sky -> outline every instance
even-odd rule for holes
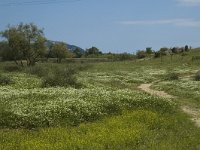
[[[157,50],[162,47],[169,47],[189,45],[193,47],[200,47],[200,15],[199,11],[200,7],[200,0],[0,0],[0,31],[5,30],[8,24],[12,25],[16,25],[21,22],[26,23],[34,23],[40,28],[44,28],[45,37],[50,40],[61,41],[79,46],[84,49],[94,46],[105,52],[111,52],[120,53],[124,52],[133,53],[139,50],[146,49],[146,47],[152,47],[152,49]]]

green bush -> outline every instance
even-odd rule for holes
[[[24,69],[20,66],[10,64],[6,65],[3,67],[3,71],[4,70],[8,72],[14,72],[21,71]]]
[[[3,75],[0,74],[0,85],[8,85],[12,83],[13,83],[11,79],[10,78],[10,77]]]
[[[81,86],[78,82],[77,84],[77,80],[75,76],[76,75],[78,71],[80,71],[84,70],[87,66],[83,65],[64,65],[50,64],[47,64],[43,65],[39,65],[27,68],[26,67],[26,72],[30,74],[36,75],[41,78],[43,79],[42,87],[54,87],[58,86],[63,87],[73,87],[78,88]]]
[[[47,76],[45,75],[48,74],[49,70],[49,68],[47,67],[41,66],[35,65],[37,66],[34,66],[26,68],[26,72],[31,74],[36,75],[39,77]]]
[[[172,72],[168,73],[165,77],[165,80],[178,80],[179,78],[179,74],[177,73]]]
[[[66,68],[57,67],[53,69],[47,74],[47,75],[43,77],[43,87],[54,87],[58,86],[65,87],[69,87],[69,86],[77,88],[80,87],[80,84],[77,83],[77,80],[75,76],[76,72],[77,72],[75,68],[65,67]]]
[[[194,79],[195,77],[195,81],[200,81],[200,71],[199,71],[195,74]]]

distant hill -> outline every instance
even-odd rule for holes
[[[81,48],[77,46],[73,45],[72,45],[65,43],[67,48],[69,49],[69,51],[73,52],[74,50],[78,48],[82,53],[84,53],[84,49]],[[53,44],[60,43],[62,42],[58,41],[47,40],[46,45],[49,49]]]

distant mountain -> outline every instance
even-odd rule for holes
[[[84,49],[81,48],[77,46],[73,45],[72,45],[65,43],[65,44],[68,49],[68,50],[72,52],[78,48],[82,53],[84,53]],[[58,41],[55,41],[48,40],[46,41],[46,45],[49,49],[53,44],[60,43],[62,42]]]

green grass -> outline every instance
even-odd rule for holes
[[[186,118],[178,113],[171,115],[168,114],[164,115],[159,113],[146,110],[137,110],[133,111],[125,111],[122,115],[118,116],[109,117],[105,119],[99,121],[95,123],[90,123],[82,124],[78,127],[71,127],[65,128],[61,127],[53,128],[46,128],[38,129],[34,131],[20,130],[1,130],[0,133],[0,149],[10,149],[8,150],[17,149],[24,150],[31,149],[35,150],[42,149],[40,150],[50,149],[55,150],[72,149],[77,150],[81,149],[85,150],[86,149],[91,150],[95,149],[99,150],[110,149],[116,150],[127,149],[149,149],[156,150],[154,149],[177,150],[198,149],[200,142],[198,138],[200,134]]]
[[[86,65],[86,67],[79,64],[39,64],[34,68],[23,68],[17,69],[12,62],[0,63],[0,73],[15,82],[7,85],[0,85],[0,149],[16,150],[39,149],[67,149],[77,150],[84,149],[101,149],[125,149],[146,149],[187,150],[198,150],[200,147],[200,131],[179,108],[180,105],[188,105],[193,107],[200,108],[200,82],[186,76],[191,75],[193,77],[199,68],[200,60],[192,61],[192,56],[200,55],[200,49],[195,49],[183,57],[180,55],[175,55],[172,60],[169,56],[164,57],[162,63],[160,58],[151,60],[116,62],[104,62]],[[56,66],[60,68],[73,65],[80,70],[75,75],[78,83],[81,83],[81,88],[76,89],[73,87],[43,87],[42,85],[46,72],[50,71]],[[160,90],[164,90],[177,97],[173,102],[143,93],[136,88],[142,83],[151,83],[155,83],[153,87]],[[179,77],[177,80],[166,80],[166,77],[171,77],[170,72]]]

